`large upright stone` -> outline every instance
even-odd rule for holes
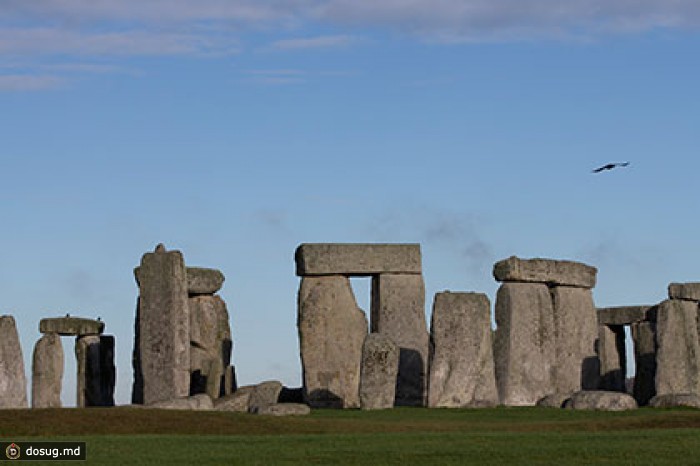
[[[385,409],[394,407],[399,358],[399,349],[389,337],[376,333],[372,333],[366,336],[363,346],[361,370],[360,393],[360,401],[362,410]]]
[[[206,393],[213,399],[218,398],[225,386],[224,375],[225,368],[230,367],[232,344],[228,313],[225,302],[218,296],[200,295],[189,298],[190,326],[190,367],[191,375],[190,394]]]
[[[0,317],[0,409],[5,408],[24,408],[28,407],[26,382],[22,352],[14,318],[8,315],[4,315]]]
[[[386,273],[372,276],[371,309],[371,322],[372,332],[383,334],[392,340],[399,348],[399,365],[396,388],[396,398],[395,402],[397,406],[425,406],[427,399],[427,385],[429,341],[425,315],[425,290],[422,274],[392,274]]]
[[[56,333],[47,333],[40,338],[35,345],[33,353],[32,376],[32,395],[31,404],[32,408],[57,408],[62,406],[61,399],[62,380],[64,368],[64,354],[60,336]]]
[[[431,350],[428,406],[433,407],[471,407],[492,406],[498,404],[498,395],[496,387],[492,343],[490,304],[487,295],[479,293],[461,293],[443,292],[435,294],[431,324]]]
[[[140,367],[143,384],[143,403],[150,404],[158,401],[184,397],[188,396],[190,383],[189,322],[187,279],[183,257],[179,251],[167,252],[160,244],[155,253],[146,253],[142,258],[139,275],[140,296],[138,310],[139,328],[138,332],[140,365],[135,363],[135,367]],[[138,400],[138,395],[134,393],[134,399]]]
[[[698,338],[698,306],[696,302],[672,299],[664,301],[659,305],[657,320],[657,359],[655,384],[657,395],[676,394],[700,394],[700,342]]]
[[[555,363],[555,333],[552,303],[547,285],[532,283],[503,283],[497,293],[495,312],[497,326],[494,353],[497,385],[500,401],[503,405],[516,406],[535,405],[538,400],[554,392],[553,376]]]
[[[596,342],[598,338],[598,326],[596,309],[590,289],[560,286],[554,286],[550,292],[553,299],[555,332],[555,366],[553,384],[555,393],[571,393],[583,390],[593,390],[599,388],[600,376],[600,366],[596,348]]]
[[[115,371],[114,362],[114,337],[107,335],[88,335],[76,338],[75,351],[77,366],[77,407],[104,406],[114,406]]]
[[[631,333],[634,344],[635,364],[636,369],[634,380],[633,395],[639,406],[646,406],[655,395],[656,355],[657,351],[656,344],[656,322],[638,322],[631,325]]]
[[[596,281],[597,268],[581,263],[571,261],[544,259],[521,259],[513,255],[507,259],[498,262],[494,265],[493,274],[496,280],[502,282],[531,282],[555,285],[573,286],[585,288],[594,288]]]
[[[360,367],[363,343],[368,330],[367,320],[363,311],[358,308],[348,278],[341,276],[326,276],[322,277],[302,277],[298,297],[298,325],[303,376],[305,402],[312,407],[353,408],[359,406]]]
[[[602,390],[625,392],[626,364],[625,335],[624,326],[620,325],[599,325],[599,337],[598,346],[600,365],[600,372],[601,378],[600,387]]]
[[[387,244],[327,243],[308,243],[299,245],[295,253],[297,276],[322,275],[351,275],[364,276],[385,273],[421,274],[421,253],[419,244]]]

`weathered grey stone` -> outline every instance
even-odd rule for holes
[[[530,282],[590,288],[595,287],[597,270],[596,268],[582,263],[570,261],[545,259],[538,258],[534,259],[522,259],[512,256],[507,259],[498,262],[494,265],[493,274],[496,280],[500,282]]]
[[[392,408],[394,404],[399,360],[399,349],[391,339],[381,334],[371,333],[365,339],[363,346],[360,385],[360,403],[362,409],[367,410]]]
[[[649,406],[657,408],[664,408],[683,407],[696,408],[700,409],[700,396],[696,394],[668,394],[664,395],[658,395],[653,397],[649,402]]]
[[[97,335],[103,333],[105,324],[102,321],[84,318],[72,317],[60,317],[58,318],[45,318],[40,320],[40,332],[45,334],[48,333],[56,333],[62,336],[70,336]]]
[[[310,414],[310,408],[307,404],[287,403],[277,403],[262,407],[255,413],[259,415],[280,416],[293,416],[306,415]]]
[[[114,406],[115,371],[114,362],[114,337],[107,335],[87,335],[76,338],[75,351],[77,366],[77,407],[104,406]]]
[[[196,267],[186,267],[188,294],[213,294],[220,290],[223,285],[225,278],[222,272],[216,269]]]
[[[497,293],[495,313],[497,325],[494,353],[497,387],[501,404],[509,406],[522,406],[533,405],[544,396],[555,391],[552,379],[555,362],[555,334],[552,302],[547,285],[535,283],[503,283]]]
[[[657,359],[655,383],[657,395],[684,393],[700,394],[700,342],[698,336],[698,304],[693,301],[675,300],[664,300],[659,306],[657,320]]]
[[[476,293],[453,293],[449,291],[435,294],[431,323],[431,350],[428,407],[456,407],[495,406],[498,402],[498,393],[496,388],[492,338],[490,303],[486,294]]]
[[[313,407],[355,408],[359,406],[360,367],[363,342],[368,330],[368,325],[364,312],[358,308],[348,278],[341,276],[329,276],[325,277],[302,277],[298,297],[298,325],[305,397],[305,402]]]
[[[248,412],[249,408],[249,402],[252,394],[255,389],[254,385],[246,386],[241,387],[233,393],[214,400],[214,409],[221,411]]]
[[[142,380],[142,397],[135,393],[133,399],[149,404],[159,401],[180,398],[188,395],[190,383],[189,322],[187,281],[183,257],[179,251],[166,252],[162,247],[153,253],[147,253],[142,258],[139,275],[140,293],[137,318],[139,327],[137,334],[139,342],[139,348],[134,365],[142,374],[135,376],[134,390],[139,388],[136,382]]]
[[[27,390],[22,351],[18,335],[14,318],[8,315],[0,316],[0,409],[28,408]]]
[[[391,339],[399,348],[399,366],[397,379],[395,405],[400,406],[424,406],[427,402],[429,339],[425,315],[425,289],[422,274],[388,274],[373,275],[371,297],[371,328],[373,333],[380,333]]]
[[[537,401],[536,406],[540,407],[553,408],[563,408],[566,402],[571,398],[572,394],[571,393],[563,394],[559,393],[557,394],[551,394],[544,397]]]
[[[565,402],[565,408],[579,410],[625,411],[639,407],[633,397],[625,393],[606,391],[580,391],[573,394],[570,399]]]
[[[295,253],[296,270],[297,276],[325,275],[351,275],[364,276],[383,273],[421,274],[421,253],[419,244],[372,244],[308,243],[299,245]]]
[[[625,392],[626,364],[625,335],[624,326],[620,325],[599,325],[598,351],[600,364],[600,373],[601,377],[600,388],[604,390]]]
[[[624,306],[601,308],[597,308],[598,323],[601,325],[630,325],[637,322],[655,322],[657,306],[653,305],[643,305],[641,306]]]
[[[700,301],[700,282],[691,282],[687,283],[673,283],[669,284],[668,289],[668,295],[670,299],[678,299],[694,301]]]
[[[33,353],[32,376],[32,397],[31,404],[32,408],[57,408],[62,406],[61,399],[62,380],[64,368],[64,354],[60,336],[55,333],[47,333],[40,338],[35,345]]]
[[[277,403],[279,398],[279,395],[282,389],[282,384],[278,381],[267,381],[256,385],[250,395],[248,409],[249,412],[254,414],[264,407]]]
[[[634,344],[635,362],[636,371],[635,371],[633,395],[639,406],[645,406],[655,394],[656,356],[656,322],[638,322],[631,325],[631,333]]]
[[[225,368],[230,366],[232,345],[228,311],[224,302],[219,296],[199,295],[190,298],[188,303],[190,322],[190,369],[191,373],[190,392],[192,394],[204,392],[214,399],[219,397],[222,390],[222,382],[225,387],[224,372]]]
[[[560,286],[555,286],[550,291],[553,301],[555,332],[555,361],[553,383],[555,393],[570,393],[581,390],[592,390],[599,388],[600,378],[600,364],[596,349],[596,342],[598,338],[598,326],[596,310],[590,289]]]
[[[212,399],[207,394],[197,394],[197,395],[166,400],[163,400],[147,405],[151,408],[181,410],[214,410]]]

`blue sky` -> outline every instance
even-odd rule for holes
[[[486,292],[493,302],[498,284],[490,276],[493,262],[512,255],[580,260],[600,268],[594,296],[598,306],[653,303],[664,299],[668,282],[698,280],[696,193],[700,65],[695,58],[700,42],[700,9],[695,1],[638,2],[499,0],[386,1],[342,0],[250,2],[234,0],[103,1],[0,1],[0,214],[0,313],[16,316],[28,375],[40,317],[65,315],[101,316],[117,341],[117,402],[126,404],[130,397],[134,314],[137,291],[132,270],[157,243],[183,251],[187,264],[220,268],[227,278],[221,294],[229,305],[238,378],[241,385],[276,378],[293,387],[300,384],[293,252],[301,242],[421,242],[428,318],[434,293],[445,289]],[[65,337],[64,403],[74,405],[73,341]],[[630,167],[593,175],[590,170],[609,161],[631,161]],[[368,311],[368,280],[355,280],[359,305]]]

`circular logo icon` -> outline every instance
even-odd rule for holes
[[[6,449],[6,454],[7,458],[11,460],[15,460],[20,458],[20,453],[21,451],[19,446],[14,443],[11,443]]]

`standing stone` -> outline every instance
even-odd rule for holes
[[[590,289],[579,288],[564,286],[556,286],[551,289],[551,295],[553,299],[555,332],[555,366],[553,382],[555,393],[571,393],[583,390],[593,390],[599,388],[600,376],[600,365],[596,349],[596,341],[598,337],[598,329],[597,314]]]
[[[672,299],[664,301],[659,305],[657,316],[657,342],[656,395],[677,394],[700,394],[700,343],[698,337],[698,306],[696,302]]]
[[[497,385],[501,404],[512,406],[520,406],[533,405],[546,395],[554,393],[553,375],[555,363],[555,333],[552,303],[547,285],[534,283],[503,283],[497,293],[495,312],[497,326],[494,353]]]
[[[179,251],[167,252],[160,244],[155,253],[146,253],[142,259],[138,277],[140,291],[139,306],[139,332],[138,330],[141,378],[143,385],[143,403],[149,404],[159,401],[189,396],[190,375],[189,344],[189,324],[187,278],[183,257]],[[134,399],[140,398],[135,394]]]
[[[636,369],[634,381],[633,395],[639,406],[646,406],[655,395],[656,355],[657,350],[656,345],[656,322],[639,322],[631,325],[631,332],[634,345],[635,361]]]
[[[600,370],[601,380],[600,387],[602,390],[625,392],[626,364],[625,333],[623,325],[599,325],[599,333],[598,348],[600,364]]]
[[[385,409],[394,407],[399,358],[399,351],[397,346],[386,336],[372,332],[366,337],[363,345],[360,386],[360,401],[362,410]]]
[[[46,333],[37,342],[34,348],[32,370],[32,397],[31,404],[32,408],[58,408],[62,407],[61,398],[62,380],[64,368],[64,354],[60,336],[56,333]]]
[[[189,298],[188,302],[190,322],[190,365],[191,377],[190,394],[206,393],[213,399],[218,398],[225,384],[225,368],[230,366],[232,344],[228,313],[225,302],[218,296],[200,295]]]
[[[431,347],[429,393],[429,407],[468,407],[493,406],[498,403],[493,356],[490,310],[490,303],[486,294],[476,293],[460,293],[442,292],[435,295],[431,324]]]
[[[359,406],[360,367],[363,343],[368,329],[367,319],[363,311],[358,308],[348,278],[341,276],[323,276],[319,277],[302,277],[298,297],[298,326],[303,374],[305,402],[312,407],[354,408]]]
[[[113,396],[115,383],[114,350],[114,337],[106,335],[101,336],[93,335],[89,335],[76,338],[75,350],[77,365],[77,407],[104,406],[114,406]]]
[[[372,276],[371,309],[371,325],[373,333],[379,333],[391,339],[399,348],[399,366],[397,379],[395,405],[400,406],[425,406],[427,399],[427,384],[429,341],[425,315],[425,290],[422,274],[390,274],[386,273]]]
[[[26,408],[28,407],[26,382],[22,352],[14,318],[8,315],[0,316],[0,409]]]

